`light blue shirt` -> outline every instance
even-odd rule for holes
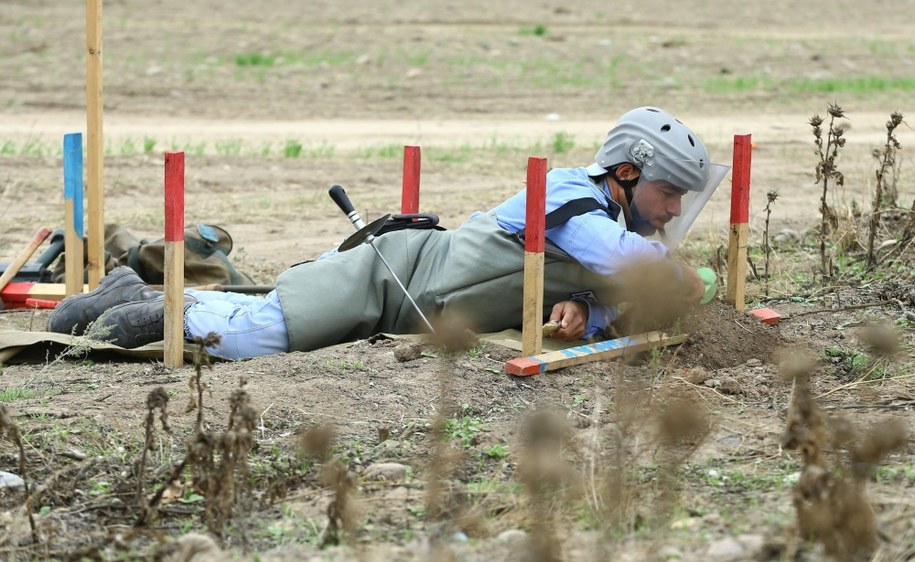
[[[637,260],[657,260],[667,257],[668,249],[661,242],[649,240],[626,229],[601,209],[597,209],[573,217],[563,224],[546,231],[545,237],[589,270],[604,275],[614,275],[627,265]],[[612,198],[607,184],[599,185],[589,178],[586,168],[555,168],[547,174],[545,211],[549,213],[572,200],[588,197],[592,197],[605,207]],[[517,233],[524,229],[526,217],[526,191],[522,190],[492,210],[501,226],[509,232]],[[592,298],[577,297],[572,299],[587,303],[589,307],[589,318],[585,338],[593,336],[605,328],[618,317],[615,308],[599,304]]]

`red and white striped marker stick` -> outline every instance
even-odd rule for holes
[[[728,272],[726,301],[733,304],[736,310],[743,311],[745,307],[745,289],[748,231],[751,158],[752,147],[750,134],[734,135],[730,227],[728,255]]]
[[[184,152],[165,152],[165,241],[164,274],[165,307],[164,344],[164,363],[169,369],[183,366],[184,334],[184,162]]]
[[[404,146],[401,213],[406,214],[413,214],[419,212],[419,195],[421,163],[421,151],[419,146]]]
[[[545,207],[547,159],[540,157],[530,157],[528,162],[526,196],[525,243],[524,263],[522,343],[522,355],[527,356],[538,355],[542,349],[542,343],[545,233]]]

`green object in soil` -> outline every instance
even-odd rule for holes
[[[702,304],[706,304],[712,300],[715,297],[717,289],[717,274],[710,268],[704,267],[697,270],[705,288],[705,292],[700,302]]]

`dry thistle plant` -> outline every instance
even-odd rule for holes
[[[148,451],[152,448],[153,444],[155,421],[155,413],[157,409],[160,413],[160,419],[163,431],[171,435],[171,430],[168,424],[168,420],[167,407],[169,398],[167,393],[164,388],[160,386],[149,393],[146,400],[147,414],[144,422],[145,432],[145,438],[142,453],[137,470],[138,481],[137,496],[137,502],[140,503],[143,498],[143,494],[145,475],[145,469]]]
[[[767,194],[767,203],[765,209],[766,214],[763,243],[765,255],[764,273],[765,283],[765,296],[769,297],[769,268],[771,248],[769,240],[769,234],[771,211],[772,204],[775,202],[778,196],[778,192],[774,190],[770,190]]]
[[[797,514],[799,531],[802,536],[814,538],[823,544],[827,554],[839,560],[865,560],[875,548],[877,535],[874,513],[866,497],[865,484],[875,468],[888,454],[904,445],[907,439],[904,425],[897,420],[881,423],[864,435],[860,435],[849,421],[839,418],[829,418],[812,398],[809,381],[813,365],[802,363],[782,369],[782,377],[793,382],[794,389],[785,432],[782,437],[782,447],[800,451],[803,464],[801,475],[793,490],[793,501]]]
[[[892,188],[886,176],[888,172],[892,173],[896,171],[896,152],[902,148],[895,135],[895,130],[903,122],[903,115],[897,111],[892,113],[886,124],[887,134],[885,145],[882,150],[875,150],[875,156],[879,158],[880,166],[875,172],[876,180],[874,197],[872,205],[869,227],[867,249],[867,268],[872,269],[876,264],[874,249],[874,244],[879,223],[880,209],[886,204],[891,205],[895,203],[896,193],[896,184],[895,180],[891,182]]]
[[[438,320],[435,327],[436,331],[433,339],[439,358],[439,393],[429,435],[432,445],[431,455],[425,469],[425,517],[427,521],[445,523],[446,519],[457,520],[462,516],[461,511],[463,507],[448,481],[448,477],[453,471],[463,456],[462,452],[454,447],[447,432],[448,421],[459,411],[452,396],[452,380],[461,375],[456,356],[466,350],[479,345],[479,340],[464,319],[452,317],[449,321]],[[444,556],[444,552],[435,552],[436,557]],[[440,545],[433,545],[437,550]]]
[[[249,485],[247,457],[254,445],[254,437],[257,425],[257,413],[250,404],[250,398],[244,387],[246,382],[243,378],[230,398],[230,414],[226,431],[210,433],[199,431],[188,441],[187,451],[183,460],[174,466],[166,483],[154,494],[137,519],[136,526],[148,525],[155,520],[157,508],[166,490],[175,482],[181,482],[185,468],[189,466],[193,470],[192,484],[195,490],[206,498],[206,522],[210,532],[217,536],[222,536],[226,524],[239,497],[237,482],[244,486]]]
[[[185,412],[188,413],[197,408],[197,415],[195,428],[195,432],[199,433],[202,429],[203,417],[203,393],[207,386],[201,381],[202,373],[202,369],[205,365],[208,369],[212,370],[211,358],[210,354],[206,351],[206,347],[212,345],[218,345],[221,341],[221,335],[211,331],[205,338],[195,337],[194,341],[197,345],[194,354],[194,358],[195,374],[188,380],[189,396],[189,400]]]
[[[39,537],[34,518],[32,507],[32,491],[30,488],[26,468],[26,461],[25,452],[18,426],[14,423],[7,409],[4,405],[0,405],[0,436],[4,436],[17,446],[19,455],[18,470],[23,481],[23,486],[25,497],[24,507],[27,514],[33,541],[38,543]]]
[[[321,546],[338,545],[345,541],[354,546],[357,544],[356,534],[360,511],[353,497],[356,486],[356,477],[339,458],[332,458],[333,443],[336,437],[336,430],[331,426],[317,425],[300,432],[297,441],[297,450],[299,454],[322,465],[319,478],[322,485],[333,492],[333,497],[327,508],[328,523],[320,542]]]
[[[356,478],[339,459],[333,459],[332,461],[325,463],[322,469],[320,478],[323,485],[333,491],[333,498],[327,508],[328,525],[324,536],[321,542],[322,547],[329,545],[339,545],[346,538],[351,545],[356,546],[356,535],[358,516],[358,511],[352,497],[356,484]]]
[[[816,166],[816,183],[822,183],[821,205],[820,209],[821,215],[820,236],[820,248],[821,266],[823,277],[831,277],[832,262],[826,251],[826,242],[829,234],[838,227],[838,219],[835,213],[828,205],[828,193],[831,180],[839,187],[844,186],[844,175],[837,169],[836,160],[839,154],[839,149],[845,145],[844,133],[847,129],[847,123],[836,123],[836,119],[841,119],[845,117],[843,109],[835,103],[827,103],[827,113],[829,117],[828,128],[824,144],[822,125],[825,121],[817,114],[810,118],[809,123],[812,128],[819,161]]]
[[[654,408],[658,434],[658,444],[655,456],[658,460],[659,472],[658,484],[660,488],[654,511],[663,521],[669,520],[677,503],[677,476],[681,468],[706,440],[712,429],[712,423],[707,409],[691,394],[675,390],[658,405]]]
[[[564,416],[550,410],[542,410],[531,415],[525,420],[523,431],[523,451],[521,460],[518,465],[518,475],[526,490],[530,502],[531,530],[527,551],[523,559],[529,562],[557,562],[564,559],[562,555],[562,545],[557,532],[562,525],[562,518],[574,504],[573,500],[581,493],[580,477],[573,467],[564,460],[564,453],[569,441],[570,428]]]

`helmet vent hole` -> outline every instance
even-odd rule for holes
[[[691,135],[687,135],[687,137],[691,145],[691,146],[695,147],[696,145],[696,144],[692,136]]]
[[[669,124],[666,124],[662,126],[660,130],[663,132],[667,132],[670,131],[671,127]]]
[[[660,113],[660,111],[658,109],[654,108],[646,108],[646,110],[651,112]]]

